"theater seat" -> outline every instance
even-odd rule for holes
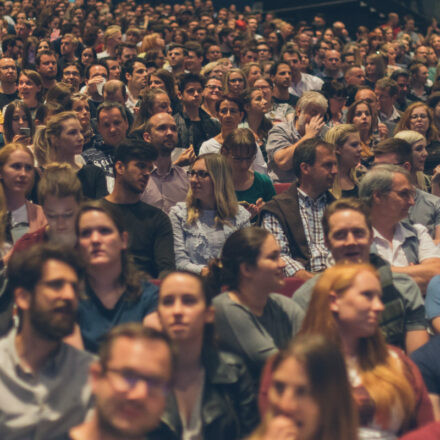
[[[274,183],[274,187],[276,194],[279,194],[287,190],[291,185],[291,183]]]
[[[284,286],[276,293],[279,293],[290,298],[299,287],[301,287],[304,282],[305,281],[301,279],[296,277],[287,277],[289,278],[285,278],[285,282]]]

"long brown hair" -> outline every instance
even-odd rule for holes
[[[415,404],[415,396],[412,388],[402,369],[402,365],[395,357],[391,355],[386,345],[385,338],[378,326],[373,335],[368,337],[360,338],[357,350],[358,365],[362,383],[375,403],[377,414],[381,415],[380,422],[386,425],[390,418],[390,408],[400,408],[405,426],[409,423],[412,417]],[[300,335],[315,334],[324,335],[340,347],[342,343],[337,321],[330,308],[330,293],[342,296],[352,285],[359,274],[363,272],[369,272],[379,279],[377,271],[370,264],[338,264],[323,273],[314,288],[309,307],[300,331]]]

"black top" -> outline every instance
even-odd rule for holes
[[[169,217],[162,210],[142,202],[138,202],[133,204],[114,204],[102,198],[103,203],[115,210],[124,220],[125,226],[129,234],[129,242],[128,249],[131,254],[138,269],[148,274],[153,278],[157,278],[167,272],[175,269],[175,263],[173,233],[171,223]]]
[[[100,168],[92,164],[86,164],[77,172],[77,176],[81,183],[84,196],[89,199],[98,199],[104,197],[108,194],[105,172]]]

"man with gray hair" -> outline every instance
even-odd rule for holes
[[[425,226],[418,224],[411,224],[406,218],[410,207],[414,205],[414,190],[409,173],[401,167],[393,165],[378,165],[368,172],[361,181],[359,195],[370,206],[373,229],[373,240],[372,251],[378,254],[392,266],[393,271],[408,274],[416,281],[422,292],[426,291],[427,285],[432,277],[440,273],[440,251],[431,238]]]
[[[323,137],[324,117],[328,107],[328,103],[325,97],[319,92],[310,91],[304,93],[296,105],[296,113],[293,120],[278,124],[270,130],[266,147],[268,159],[268,165],[269,175],[274,182],[292,182],[296,176],[293,170],[293,155],[296,148],[305,140],[314,138],[318,136]]]

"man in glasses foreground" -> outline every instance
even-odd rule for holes
[[[145,439],[146,434],[157,426],[165,407],[172,374],[172,351],[168,339],[161,333],[136,323],[130,323],[116,327],[109,333],[101,346],[99,360],[91,365],[90,372],[91,383],[96,402],[95,412],[90,420],[72,429],[66,438],[73,440],[86,439],[91,440],[109,438],[113,440],[140,439]]]

